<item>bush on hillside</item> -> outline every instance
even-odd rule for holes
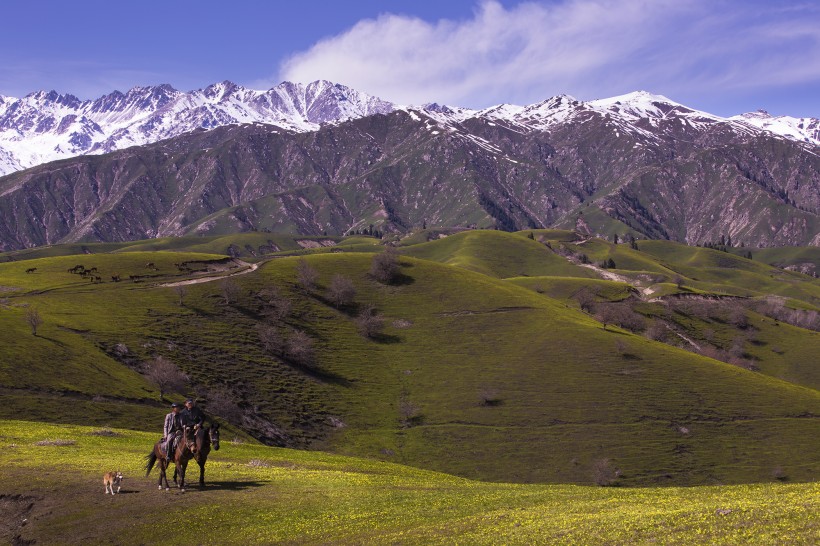
[[[376,254],[373,258],[371,263],[370,274],[374,279],[384,284],[391,284],[397,279],[400,270],[398,253],[394,247],[388,245],[383,252]]]
[[[231,305],[237,301],[241,293],[241,289],[237,283],[231,278],[225,278],[220,283],[220,290],[223,300],[226,305]]]
[[[280,321],[286,318],[291,312],[293,306],[291,300],[284,296],[278,288],[274,286],[270,286],[258,292],[256,296],[261,305],[261,313],[269,319],[275,321]]]
[[[189,378],[185,373],[178,369],[175,364],[162,356],[158,356],[148,363],[147,362],[145,375],[150,380],[156,384],[160,391],[160,399],[162,399],[166,393],[173,392],[181,392],[186,388]]]
[[[297,282],[301,288],[307,291],[314,290],[317,286],[319,278],[319,274],[317,270],[310,265],[304,257],[299,259],[296,268],[296,274]]]
[[[314,340],[305,332],[300,330],[296,330],[288,336],[285,346],[285,355],[293,362],[306,367],[314,367],[316,363],[316,358]]]
[[[356,319],[355,323],[359,332],[363,337],[370,338],[375,338],[383,332],[384,328],[384,318],[378,314],[374,306],[368,305],[359,315]]]
[[[339,274],[333,276],[327,291],[327,298],[337,308],[345,307],[351,305],[354,301],[356,295],[356,291],[352,281],[348,278]]]
[[[605,458],[593,460],[592,469],[592,479],[595,484],[603,487],[616,485],[617,481],[621,474],[620,470],[616,468],[610,459]]]

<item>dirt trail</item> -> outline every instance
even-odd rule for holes
[[[228,278],[247,274],[256,271],[261,263],[249,263],[239,260],[235,262],[245,269],[226,275],[208,275],[188,280],[160,284],[161,287],[173,287],[190,285],[211,282]]]
[[[625,276],[612,272],[591,264],[577,264],[583,267],[590,269],[596,272],[605,279],[618,282],[622,282],[633,286],[638,289],[643,297],[647,297],[652,295],[653,291],[651,287],[642,287],[636,286],[632,280]]]

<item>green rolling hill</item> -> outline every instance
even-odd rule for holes
[[[399,279],[388,286],[370,277],[374,254],[348,251],[374,248],[369,237],[338,241],[337,252],[309,252],[305,260],[318,274],[318,286],[306,290],[297,284],[298,257],[281,257],[262,262],[256,270],[213,254],[190,253],[191,249],[217,251],[224,241],[200,247],[187,240],[156,242],[168,251],[146,251],[151,242],[101,253],[63,256],[60,247],[51,248],[52,256],[0,264],[0,322],[4,347],[0,368],[5,402],[0,417],[158,430],[165,407],[155,386],[141,371],[158,355],[176,364],[191,379],[177,396],[196,394],[240,436],[248,434],[269,443],[374,458],[491,481],[593,483],[595,466],[606,459],[622,485],[687,485],[770,481],[775,473],[799,481],[815,479],[818,469],[816,424],[820,411],[820,338],[816,331],[792,324],[817,309],[818,280],[724,253],[668,243],[639,241],[639,250],[594,239],[584,242],[560,232],[521,234],[473,231],[401,248]],[[337,274],[348,278],[357,291],[352,304],[334,307],[327,290]],[[311,360],[264,344],[262,330],[289,343],[301,338],[313,352]],[[369,305],[383,318],[384,330],[370,339],[359,332],[357,319]],[[596,316],[609,306],[639,317],[642,325],[603,326]],[[576,257],[583,251],[593,263],[612,256],[620,280],[594,279],[603,271],[581,266]],[[96,285],[66,271],[75,265],[96,266],[107,282]],[[180,272],[179,262],[223,264],[209,273]],[[31,335],[25,313],[35,307],[44,321],[36,336]],[[596,309],[578,309],[579,290],[591,292]],[[186,286],[182,295],[167,284],[198,277],[206,281]],[[152,276],[135,281],[109,282],[113,274]],[[777,318],[764,304],[780,293]],[[745,290],[749,298],[718,299]],[[673,283],[675,275],[686,277],[681,289]]]

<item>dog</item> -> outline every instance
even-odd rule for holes
[[[114,472],[109,472],[105,473],[103,478],[103,482],[105,486],[105,494],[111,493],[113,495],[119,492],[121,487],[121,483],[124,478],[122,473],[118,471]],[[116,486],[116,493],[114,490],[114,486]]]

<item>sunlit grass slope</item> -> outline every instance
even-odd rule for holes
[[[816,484],[772,484],[685,488],[605,488],[562,485],[528,485],[483,483],[397,465],[320,453],[231,444],[223,440],[221,450],[211,453],[206,472],[207,489],[189,488],[186,493],[157,491],[157,471],[144,478],[143,459],[157,435],[116,429],[101,437],[97,428],[0,421],[0,479],[4,484],[4,542],[28,540],[41,544],[90,543],[147,544],[317,544],[538,544],[811,544],[820,540],[820,487]],[[120,495],[103,495],[102,472],[119,468],[126,476]],[[188,471],[188,481],[196,481],[199,469],[193,464]]]
[[[0,317],[8,350],[3,357],[4,385],[18,396],[1,410],[7,418],[39,417],[77,423],[92,422],[158,429],[162,408],[141,400],[158,398],[154,388],[110,356],[113,348],[123,344],[137,362],[159,355],[172,359],[201,386],[228,389],[239,404],[284,430],[293,444],[382,459],[483,479],[591,483],[596,462],[607,458],[619,471],[621,484],[692,484],[767,481],[777,467],[794,480],[814,479],[818,470],[816,426],[820,407],[819,392],[688,353],[599,323],[568,304],[493,276],[411,257],[402,257],[402,282],[388,287],[369,277],[372,253],[318,254],[306,258],[320,273],[320,287],[309,293],[295,286],[296,257],[265,262],[258,271],[234,278],[240,289],[237,301],[226,305],[218,282],[190,286],[181,307],[173,290],[146,283],[84,284],[64,271],[76,262],[126,274],[154,260],[160,274],[172,274],[179,253],[131,253],[44,259],[35,274],[25,274],[20,263],[0,264],[1,285],[16,287]],[[262,322],[253,294],[275,285],[294,305],[283,327],[305,330],[317,343],[317,370],[304,370],[265,352],[256,330]],[[357,288],[356,306],[339,311],[326,303],[325,288],[334,274],[348,276]],[[360,336],[354,323],[355,313],[369,303],[375,306],[388,325],[383,335],[374,340]],[[145,410],[120,417],[112,411],[101,415],[91,404],[114,404],[118,397]],[[27,306],[36,306],[46,320],[37,337],[27,332],[23,317]],[[542,245],[519,235],[507,235],[503,245],[534,245],[533,273],[542,265]],[[401,417],[408,407],[413,408],[411,421]],[[61,397],[65,392],[79,398],[81,403]],[[37,399],[36,411],[27,407]]]
[[[467,269],[493,277],[500,278],[527,276],[556,276],[594,278],[595,274],[588,270],[571,263],[542,244],[521,235],[497,231],[471,231],[459,233],[437,240],[408,247],[402,252],[406,255]],[[552,235],[561,235],[557,231]]]

